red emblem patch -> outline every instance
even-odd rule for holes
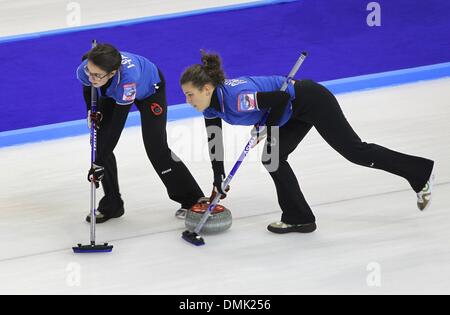
[[[163,108],[157,103],[152,103],[150,106],[151,110],[155,116],[159,116],[163,114]]]

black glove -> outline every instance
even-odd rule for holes
[[[228,185],[224,190],[223,187],[223,182],[225,179],[225,175],[223,174],[215,174],[214,177],[213,189],[211,194],[210,201],[211,201],[215,198],[217,193],[219,193],[221,194],[221,198],[219,199],[224,199],[227,197],[227,193],[230,189],[230,187]]]
[[[93,164],[91,168],[88,173],[88,177],[87,178],[89,182],[92,182],[92,180],[95,184],[96,188],[99,188],[99,182],[103,179],[104,175],[104,168],[105,167],[94,164]]]
[[[95,126],[96,130],[100,129],[100,122],[102,121],[103,117],[103,116],[101,112],[97,112],[93,113],[89,109],[87,120],[88,127],[90,130],[92,126],[92,122],[94,122]]]

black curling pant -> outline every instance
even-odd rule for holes
[[[425,185],[431,174],[434,162],[430,160],[393,151],[378,145],[361,141],[346,119],[335,96],[323,86],[310,80],[295,82],[296,98],[293,103],[293,115],[287,124],[279,128],[278,140],[272,142],[275,148],[266,143],[266,152],[263,161],[267,168],[269,163],[273,163],[273,158],[269,157],[271,152],[278,152],[279,163],[278,167],[268,169],[276,187],[279,204],[283,212],[281,220],[286,223],[293,224],[298,224],[315,222],[315,218],[302,193],[297,179],[287,160],[289,156],[295,149],[313,126],[327,143],[349,161],[359,165],[382,170],[405,178],[409,183],[415,192],[419,192]],[[275,132],[272,137],[277,137]]]
[[[167,105],[165,87],[165,83],[162,74],[160,73],[162,81],[159,85],[157,92],[146,99],[142,100],[136,100],[135,103],[140,112],[143,141],[147,155],[153,167],[165,186],[170,199],[179,203],[184,208],[191,208],[204,194],[190,172],[184,164],[170,149],[167,142],[167,134],[166,130],[167,120]],[[118,171],[115,157],[112,152],[104,161],[105,175],[102,181],[105,197],[104,199],[106,206],[102,209],[102,202],[100,202],[99,211],[103,212],[114,211],[122,203],[118,180]],[[116,105],[114,99],[106,98],[99,102],[99,109],[103,115],[103,119],[101,123],[101,127],[98,132],[98,145],[100,146],[106,141],[105,137],[108,137],[108,133],[101,131],[108,130],[111,126],[107,125],[111,120],[113,110]],[[145,170],[138,165],[136,171],[141,172]]]

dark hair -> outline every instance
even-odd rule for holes
[[[182,85],[190,82],[196,87],[200,89],[207,83],[211,83],[215,87],[221,84],[225,81],[226,77],[222,67],[220,55],[213,53],[208,54],[203,50],[200,51],[202,56],[201,60],[202,64],[196,64],[189,67],[184,71],[180,79],[180,84]]]
[[[119,69],[121,65],[122,59],[120,52],[116,48],[111,45],[107,44],[97,44],[97,46],[88,52],[86,57],[90,61],[95,65],[101,69],[108,73]]]

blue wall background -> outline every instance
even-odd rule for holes
[[[199,62],[199,48],[220,52],[228,77],[251,75],[286,74],[302,49],[310,54],[301,71],[300,77],[321,81],[446,62],[450,61],[450,0],[377,0],[381,7],[382,27],[369,27],[366,22],[368,0],[302,0],[231,11],[211,13],[58,34],[13,41],[0,41],[0,81],[3,93],[0,97],[0,132],[81,119],[85,117],[85,107],[81,92],[81,87],[75,76],[75,70],[82,56],[89,48],[92,39],[113,44],[121,50],[133,52],[146,56],[162,69],[168,82],[168,99],[170,104],[184,103],[184,98],[178,85],[178,79],[184,68],[191,64]]]

